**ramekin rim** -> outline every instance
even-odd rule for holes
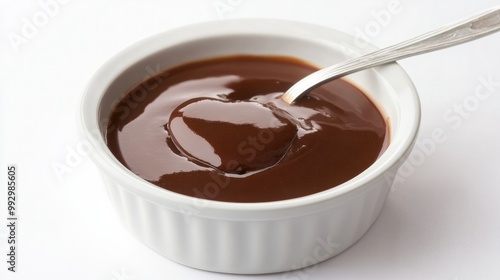
[[[122,165],[116,164],[106,151],[100,149],[105,142],[98,143],[102,137],[93,137],[94,130],[89,129],[84,107],[90,90],[100,77],[107,67],[116,67],[111,64],[120,58],[141,47],[145,46],[148,42],[175,32],[179,33],[202,26],[213,25],[230,25],[236,23],[253,24],[257,22],[270,24],[274,23],[299,26],[305,28],[325,29],[351,38],[354,36],[335,29],[304,22],[276,19],[250,19],[235,19],[220,21],[213,21],[198,23],[169,30],[160,33],[143,39],[124,49],[105,62],[96,72],[87,85],[82,96],[79,118],[79,125],[83,134],[91,143],[96,153],[92,153],[94,162],[104,169],[118,171],[120,175],[124,175],[119,179],[132,183],[134,190],[147,195],[149,199],[154,200],[158,203],[162,201],[170,201],[176,204],[192,205],[194,197],[184,195],[167,190],[150,183],[134,174]],[[416,140],[420,122],[421,109],[417,91],[412,81],[404,69],[395,62],[382,67],[388,69],[393,69],[404,79],[412,94],[414,109],[412,128],[406,139],[379,168],[375,169],[368,168],[357,176],[341,184],[324,191],[301,197],[286,200],[265,202],[246,203],[236,202],[228,202],[200,199],[207,204],[206,208],[218,211],[270,211],[301,207],[305,207],[337,198],[346,194],[360,189],[392,167],[409,151]],[[371,50],[377,49],[372,45],[367,43]],[[96,113],[98,108],[95,108]]]

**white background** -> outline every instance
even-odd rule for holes
[[[135,1],[34,1],[0,0],[0,157],[1,161],[0,226],[0,279],[96,279],[100,280],[191,279],[458,279],[500,279],[500,33],[462,46],[404,60],[401,64],[412,78],[421,96],[423,114],[419,142],[429,141],[434,130],[442,130],[446,138],[445,143],[438,143],[422,157],[414,154],[413,163],[390,194],[378,220],[362,239],[344,253],[309,270],[298,273],[255,276],[226,275],[195,270],[172,262],[149,249],[134,238],[120,224],[108,201],[98,173],[89,158],[71,155],[83,141],[78,135],[75,118],[83,89],[96,69],[118,51],[147,36],[195,22],[253,17],[293,19],[332,27],[367,39],[381,47],[406,39],[499,4],[499,0],[449,1],[397,1],[397,12],[381,22],[380,15],[387,11],[390,0],[364,1],[215,0]],[[7,272],[6,258],[6,165],[15,162],[19,169],[18,216],[18,273]],[[54,164],[64,164],[71,170],[58,177],[53,168]],[[48,12],[43,7],[46,2],[56,3]],[[460,105],[465,107],[463,115],[455,112]],[[484,86],[481,80],[490,80],[489,88]],[[478,88],[482,94],[480,99],[474,95]]]

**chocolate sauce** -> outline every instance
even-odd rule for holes
[[[371,165],[388,145],[388,128],[383,117],[374,104],[356,87],[341,79],[325,84],[290,106],[279,98],[294,82],[318,69],[294,58],[263,56],[241,56],[216,58],[189,63],[168,70],[143,82],[129,91],[112,112],[107,132],[107,144],[110,150],[123,165],[142,178],[165,189],[190,196],[220,201],[237,202],[262,202],[282,200],[300,197],[326,190],[353,178]]]

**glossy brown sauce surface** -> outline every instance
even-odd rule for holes
[[[292,58],[257,56],[232,56],[194,62],[175,67],[148,79],[129,91],[117,105],[111,114],[107,132],[107,144],[111,151],[122,164],[142,178],[165,189],[190,196],[220,201],[239,202],[262,202],[282,200],[300,197],[326,190],[353,178],[371,165],[388,146],[388,129],[384,118],[373,103],[356,87],[341,79],[324,85],[290,106],[279,98],[294,82],[318,69]]]

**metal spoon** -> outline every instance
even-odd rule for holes
[[[498,6],[475,16],[451,25],[443,27],[438,29],[392,46],[385,48],[379,50],[357,58],[351,59],[319,70],[307,76],[296,83],[280,98],[290,104],[299,98],[305,95],[312,89],[330,81],[355,72],[408,57],[441,49],[450,47],[480,38],[494,33],[500,30],[500,6]]]

